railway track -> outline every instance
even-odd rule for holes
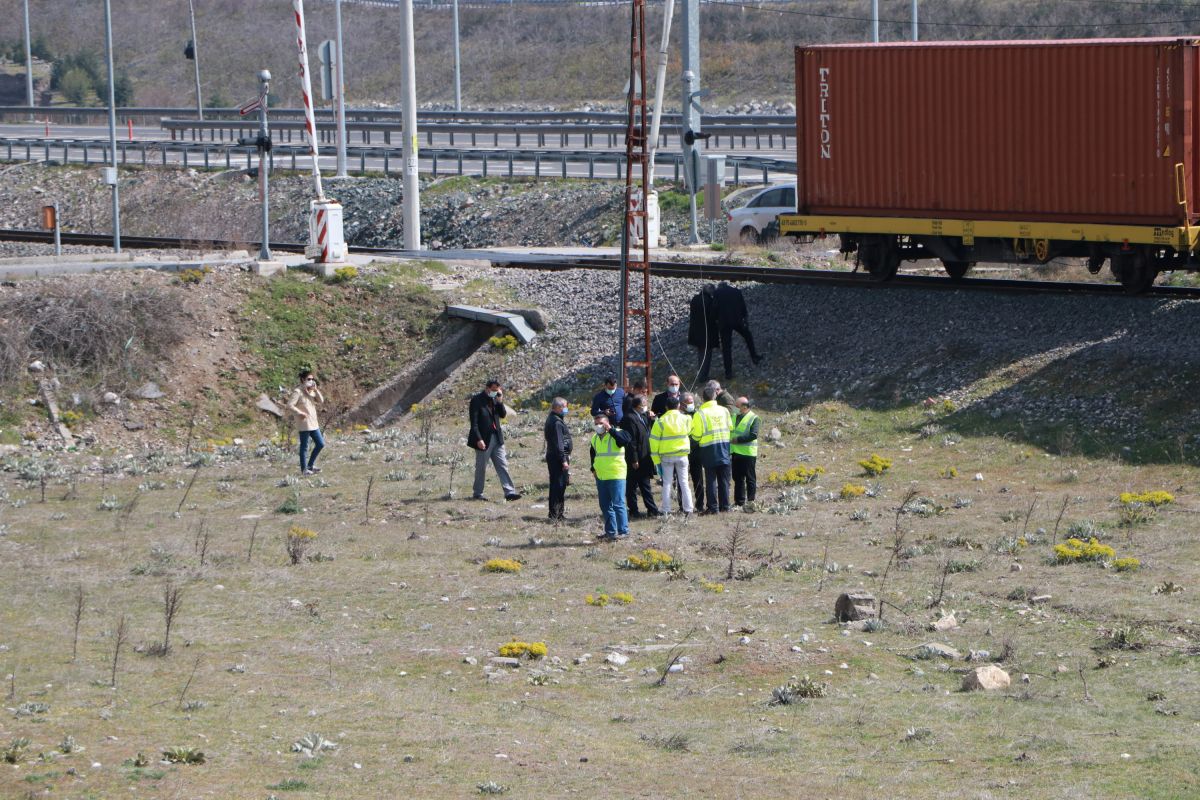
[[[1026,294],[1078,294],[1127,296],[1123,287],[1117,283],[1038,281],[998,278],[970,277],[957,281],[944,276],[901,273],[890,281],[882,283],[874,280],[864,272],[668,261],[651,262],[652,274],[659,277],[712,281],[750,281],[779,284],[798,284],[881,290],[906,289],[949,291],[985,291]],[[433,258],[474,259],[487,260],[495,267],[552,271],[583,269],[615,271],[620,269],[619,259],[603,257],[523,256],[511,257],[490,251],[423,251],[419,255]],[[221,250],[246,248],[250,243],[181,238],[122,236],[122,246],[131,249],[162,249]],[[0,230],[0,241],[39,243],[53,243],[53,234],[45,231]],[[60,237],[63,244],[102,247],[111,244],[111,237],[106,235],[63,232]],[[1154,286],[1145,296],[1200,298],[1200,287]],[[401,249],[378,247],[349,247],[350,252],[367,255],[418,255]],[[273,242],[270,249],[280,252],[302,253],[306,247],[303,243]]]

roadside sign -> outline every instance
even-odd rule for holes
[[[52,230],[56,228],[56,206],[52,205],[43,206],[41,216],[42,228],[46,230]]]
[[[244,116],[262,107],[263,97],[257,97],[239,107],[239,115]]]
[[[334,41],[326,40],[319,45],[318,52],[320,67],[320,87],[322,100],[329,101],[333,99],[334,95],[332,71],[332,66],[334,62]]]

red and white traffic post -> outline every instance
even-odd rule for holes
[[[321,180],[310,74],[308,66],[306,35],[303,6],[303,0],[292,0],[296,29],[306,133],[309,141],[316,197],[310,204],[309,229],[309,241],[305,254],[319,263],[328,264],[345,264],[346,250],[343,231],[342,206],[337,201],[325,197]]]

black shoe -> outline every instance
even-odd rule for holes
[[[508,494],[505,494],[504,499],[507,501],[513,501],[520,500],[523,496],[519,493],[512,493]]]
[[[470,499],[474,501],[485,501],[487,500],[486,496],[482,495],[472,495]]]
[[[646,515],[638,511],[630,511],[627,515],[629,519],[639,519]]]

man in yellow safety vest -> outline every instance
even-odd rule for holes
[[[719,387],[715,381],[710,381],[702,391],[704,401],[692,418],[691,439],[697,442],[705,477],[707,502],[706,515],[730,510],[729,495],[731,470],[730,437],[732,424],[729,412],[716,401]]]
[[[742,507],[746,501],[754,502],[756,495],[756,467],[760,421],[756,414],[750,410],[751,403],[747,397],[743,396],[737,399],[738,415],[735,421],[731,438],[732,473],[734,485],[734,504]]]
[[[693,500],[689,480],[689,464],[691,419],[679,411],[680,399],[678,393],[672,393],[665,400],[665,413],[654,422],[650,435],[650,451],[653,462],[662,480],[661,507],[663,515],[670,514],[672,487],[677,480],[683,513],[688,516],[694,512]]]
[[[627,471],[624,448],[632,443],[627,431],[613,427],[607,414],[601,413],[594,417],[595,432],[590,441],[591,470],[596,479],[598,498],[604,524],[604,533],[600,538],[606,541],[614,541],[619,537],[628,536],[628,516],[625,501],[625,490]]]

